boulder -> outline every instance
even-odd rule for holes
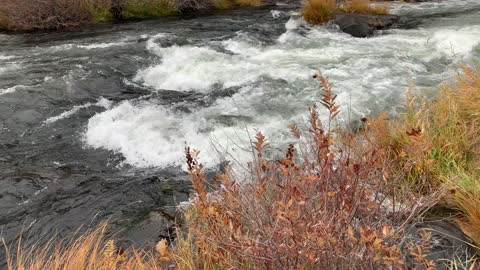
[[[333,21],[337,25],[340,30],[353,36],[363,38],[372,36],[376,30],[382,30],[390,28],[395,26],[401,22],[401,17],[394,15],[371,15],[367,14],[347,13],[338,13]]]

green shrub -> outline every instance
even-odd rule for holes
[[[152,17],[157,17],[174,14],[176,11],[175,2],[168,0],[124,0],[122,3],[122,14],[124,19],[140,19]]]
[[[105,22],[110,21],[114,19],[114,17],[111,11],[112,7],[112,3],[111,0],[83,0],[85,1],[85,5],[91,16],[93,22]]]
[[[262,4],[261,0],[211,0],[214,7],[218,9],[228,9],[236,7],[256,6],[260,6]]]

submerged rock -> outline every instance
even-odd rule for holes
[[[471,269],[473,263],[477,256],[471,240],[453,223],[443,220],[431,221],[414,225],[410,231],[407,243],[415,243],[422,245],[421,243],[426,244],[428,246],[423,248],[422,253],[427,254],[426,259],[435,263],[435,269],[445,270],[449,269],[453,269],[455,263],[456,269]],[[413,267],[408,269],[426,269],[413,264],[413,258],[409,254],[406,259],[407,265]],[[424,241],[425,233],[429,236]]]
[[[157,170],[153,172],[146,171],[133,174],[113,175],[105,168],[102,172],[72,164],[64,164],[56,168],[50,167],[43,169],[16,168],[0,177],[0,239],[4,239],[8,246],[16,246],[18,235],[22,234],[22,244],[29,246],[34,244],[41,246],[45,244],[53,237],[60,239],[69,239],[78,229],[80,234],[88,228],[94,228],[103,221],[108,221],[110,231],[121,240],[137,246],[149,248],[161,239],[169,239],[173,232],[177,204],[188,199],[191,189],[190,181],[184,172],[173,170]],[[0,270],[5,267],[4,262],[5,250],[0,247]]]
[[[393,27],[401,22],[401,17],[394,15],[371,15],[367,14],[345,13],[341,13],[336,15],[334,22],[340,29],[342,31],[351,35],[355,37],[359,37],[363,38],[368,37],[373,35],[376,30],[382,30],[387,29]]]

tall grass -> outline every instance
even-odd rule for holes
[[[407,109],[403,116],[395,121],[387,121],[382,117],[370,123],[371,131],[376,134],[375,142],[384,149],[389,149],[391,154],[390,159],[394,160],[396,174],[403,175],[403,186],[425,194],[444,188],[452,190],[446,201],[451,207],[460,211],[460,217],[458,221],[464,232],[468,235],[480,246],[480,185],[479,171],[480,159],[480,68],[463,67],[454,84],[442,86],[439,94],[432,102],[426,102],[409,95]]]
[[[395,154],[391,158],[399,161],[399,169],[406,174],[406,179],[419,188],[426,188],[427,193],[429,188],[436,188],[450,181],[456,182],[461,181],[463,175],[478,175],[480,137],[479,137],[480,115],[478,109],[480,105],[480,70],[464,67],[458,76],[455,84],[450,86],[446,85],[442,86],[440,92],[433,102],[425,102],[409,94],[407,98],[408,102],[405,114],[395,121],[379,121],[371,123],[372,128],[378,134],[377,142],[390,149]]]
[[[383,15],[389,13],[388,9],[382,6],[372,4],[370,0],[348,0],[344,1],[328,0],[304,0],[302,4],[301,13],[303,17],[308,23],[315,24],[322,24],[334,18],[336,13],[341,12],[367,14]]]
[[[123,15],[122,13],[124,19],[140,19],[144,18],[157,17],[169,15],[176,13],[175,2],[172,0],[123,0],[122,5]]]
[[[153,270],[166,269],[170,259],[167,256],[167,245],[165,240],[158,243],[156,249],[148,252],[131,248],[125,250],[115,244],[114,240],[107,238],[105,233],[107,228],[106,224],[102,224],[94,229],[88,230],[84,233],[68,241],[64,241],[56,242],[52,240],[44,246],[38,247],[34,246],[30,247],[23,247],[20,240],[17,247],[8,247],[4,244],[7,250],[7,269],[12,270],[95,270],[101,269],[108,270],[120,269]]]
[[[305,0],[302,5],[301,13],[303,17],[308,23],[315,24],[321,24],[327,22],[332,19],[333,19],[337,10],[337,5],[336,0]]]
[[[346,0],[344,4],[342,5],[341,10],[348,13],[374,14],[377,15],[384,15],[389,13],[389,11],[386,7],[374,4],[369,0]]]

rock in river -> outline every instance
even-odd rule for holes
[[[339,26],[340,30],[351,35],[355,37],[359,37],[363,38],[368,37],[373,35],[376,30],[381,30],[391,28],[400,23],[401,19],[399,16],[393,15],[370,15],[366,14],[346,13],[340,13],[335,16],[334,23]]]

